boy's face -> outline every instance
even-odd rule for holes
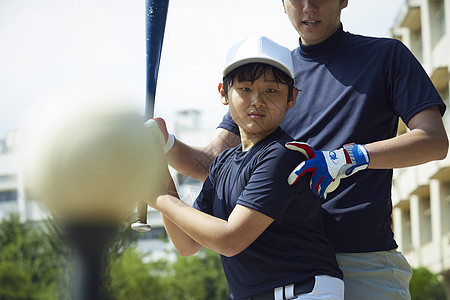
[[[292,24],[299,34],[303,44],[308,45],[318,44],[324,41],[338,29],[340,25],[340,20],[341,10],[347,6],[349,0],[284,0],[284,8]]]
[[[273,74],[270,71],[253,82],[249,81],[244,81],[240,82],[235,78],[232,85],[228,91],[228,95],[225,95],[219,84],[219,90],[221,90],[223,104],[229,104],[230,115],[240,128],[241,132],[241,137],[244,133],[248,138],[257,137],[264,137],[276,130],[283,119],[287,109],[294,107],[297,90],[295,90],[293,99],[288,102],[288,88],[287,84],[279,83],[275,81]]]

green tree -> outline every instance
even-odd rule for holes
[[[102,293],[104,300],[141,299],[176,300],[228,299],[228,289],[222,268],[219,255],[206,249],[191,257],[182,257],[173,250],[167,252],[166,258],[155,261],[146,262],[145,256],[137,247],[138,235],[129,228],[130,221],[125,221],[119,230],[113,244],[109,247],[104,259],[104,267]],[[18,215],[12,215],[0,221],[0,300],[31,300],[52,299],[65,300],[70,300],[73,280],[73,256],[67,244],[66,236],[53,218],[42,223],[26,222],[20,222]]]
[[[158,276],[153,276],[151,270],[150,264],[142,263],[143,255],[135,248],[127,248],[121,255],[121,256],[111,263],[110,269],[109,299],[113,300],[126,299],[163,299],[164,292],[161,285],[161,278]]]
[[[17,264],[15,262],[7,261],[0,261],[0,299],[36,299],[34,295],[39,294],[39,289],[38,285],[33,283],[31,274],[27,272],[24,268],[17,268]]]
[[[111,261],[110,272],[109,299],[120,300],[131,299],[186,300],[200,300],[204,299],[213,300],[215,299],[220,300],[228,298],[228,286],[222,268],[219,255],[209,250],[203,250],[197,255],[185,257],[175,254],[175,251],[168,251],[166,258],[143,263],[144,255],[135,248],[129,248],[119,257]]]
[[[51,230],[47,223],[39,224],[31,222],[20,222],[18,215],[10,215],[0,223],[0,299],[62,299],[57,297],[57,278],[61,278],[61,262],[56,254],[54,246],[62,244],[49,237],[55,237],[48,234],[48,230]],[[59,247],[59,254],[63,253],[62,247]]]
[[[197,255],[186,257],[178,255],[176,260],[167,266],[167,274],[163,277],[166,293],[164,299],[184,299],[188,300],[207,299],[228,299],[228,288],[221,264],[219,255],[207,249],[202,249]]]
[[[108,257],[109,263],[108,276],[109,280],[107,290],[108,299],[121,300],[127,300],[131,298],[138,299],[181,300],[207,300],[217,300],[228,299],[228,286],[223,271],[220,256],[216,253],[207,249],[201,250],[197,255],[186,257],[179,255],[174,249],[167,252],[164,258],[155,261],[153,260],[144,263],[146,255],[137,249],[138,234],[130,229],[130,222],[125,222]],[[168,242],[168,235],[161,235],[161,239]]]
[[[430,272],[427,268],[423,267],[418,268],[413,270],[413,274],[410,283],[410,291],[412,300],[446,300],[446,294],[444,284],[439,280],[437,275]]]

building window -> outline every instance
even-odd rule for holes
[[[165,227],[152,227],[152,230],[149,231],[144,233],[145,234],[136,233],[134,234],[139,235],[139,240],[162,240],[164,241],[168,239],[168,236],[164,228]]]
[[[16,201],[17,199],[17,191],[13,190],[9,190],[7,191],[0,191],[0,203]]]
[[[443,182],[441,188],[442,188],[442,192],[441,194],[444,200],[445,208],[445,210],[443,207],[443,211],[446,212],[446,216],[443,217],[443,221],[446,223],[444,229],[444,233],[450,232],[450,222],[449,218],[450,214],[450,181],[446,181],[448,182]]]
[[[175,134],[182,132],[198,130],[200,129],[201,119],[201,115],[200,111],[196,110],[184,110],[180,111],[177,111],[176,117],[175,130]]]
[[[430,202],[430,198],[429,196],[425,196],[420,198],[421,216],[421,240],[422,244],[425,244],[431,242],[432,238],[432,218]]]
[[[0,182],[12,182],[17,180],[17,176],[15,175],[0,175]]]
[[[411,33],[411,49],[414,54],[419,61],[422,62],[423,62],[423,55],[422,36],[421,27],[420,27],[416,30],[412,30]]]
[[[402,213],[403,225],[404,226],[402,234],[403,244],[404,251],[408,251],[412,249],[413,245],[412,244],[412,236],[411,217],[410,210],[409,208],[407,209],[402,209]]]
[[[430,13],[431,27],[432,41],[432,45],[435,46],[440,40],[444,35],[446,30],[445,29],[446,26],[445,21],[445,8],[443,0],[430,0]]]

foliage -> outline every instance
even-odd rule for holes
[[[161,287],[159,276],[152,276],[150,266],[151,265],[142,263],[143,258],[142,254],[138,252],[136,248],[128,248],[123,252],[121,256],[111,263],[110,272],[109,299],[113,300],[118,299],[163,299],[162,296],[163,291]]]
[[[64,253],[64,249],[54,234],[47,234],[51,227],[46,223],[42,224],[38,224],[30,222],[21,223],[17,215],[11,215],[0,223],[0,299],[57,299],[57,283],[56,279],[63,277],[60,270],[61,264],[59,258]]]
[[[200,299],[228,299],[228,288],[221,264],[219,255],[207,249],[204,249],[195,256],[185,257],[178,255],[176,261],[172,263],[167,263],[167,268],[168,274],[163,277],[163,287],[166,292],[163,299],[195,300]]]
[[[129,229],[130,222],[124,222],[115,239],[104,258],[102,298],[110,300],[135,299],[183,300],[220,299],[228,299],[228,290],[221,264],[219,255],[209,250],[202,250],[196,256],[185,257],[175,254],[174,250],[167,252],[166,258],[155,261],[149,261],[144,253],[140,253],[136,243],[139,236]],[[49,219],[43,223],[21,222],[17,215],[12,215],[0,222],[0,299],[17,300],[27,299],[36,300],[70,299],[70,292],[73,288],[73,267],[71,263],[73,256],[67,244],[67,240],[54,219]]]
[[[134,298],[139,299],[177,300],[224,299],[228,299],[228,287],[223,273],[219,255],[209,250],[202,250],[198,255],[187,257],[176,255],[176,259],[172,261],[169,257],[174,257],[172,252],[168,251],[167,258],[143,263],[145,259],[144,255],[135,248],[128,248],[121,256],[120,258],[111,263],[111,271],[110,275],[111,279],[109,295],[111,299],[118,300]]]
[[[413,274],[410,283],[410,291],[412,300],[446,300],[446,294],[444,284],[439,280],[437,275],[434,274],[427,269],[423,267],[418,268],[413,270]]]

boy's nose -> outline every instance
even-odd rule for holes
[[[254,93],[256,94],[252,95],[251,101],[251,105],[261,107],[259,106],[264,106],[265,104],[264,94]]]

